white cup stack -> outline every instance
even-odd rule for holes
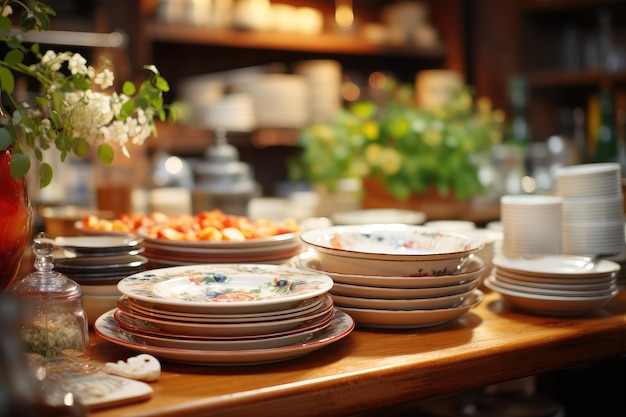
[[[507,257],[514,258],[532,254],[561,254],[562,237],[561,219],[562,199],[558,196],[534,195],[506,195],[501,197],[501,218],[503,237],[502,254]]]
[[[625,245],[623,202],[621,168],[618,163],[594,163],[562,167],[556,171],[557,193],[563,200],[562,221],[563,253],[570,255],[607,256],[620,254],[624,251]]]

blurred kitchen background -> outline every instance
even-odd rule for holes
[[[194,212],[215,205],[231,212],[258,215],[303,217],[328,214],[325,210],[355,208],[359,201],[335,199],[329,207],[308,183],[289,181],[287,161],[300,153],[298,134],[311,123],[331,121],[336,110],[362,98],[384,104],[393,86],[419,84],[421,74],[434,74],[430,84],[448,83],[452,72],[507,116],[503,141],[523,144],[524,153],[512,152],[505,146],[493,146],[490,175],[484,177],[489,193],[469,215],[473,221],[484,222],[498,218],[498,197],[504,193],[550,192],[554,184],[552,173],[555,166],[596,160],[596,138],[601,125],[601,92],[612,102],[613,136],[618,148],[607,159],[623,161],[623,143],[626,132],[626,28],[620,21],[626,14],[625,0],[399,0],[49,0],[58,13],[51,31],[35,41],[67,46],[95,59],[104,54],[113,61],[118,80],[139,77],[145,64],[154,63],[173,87],[166,100],[186,103],[186,119],[172,125],[163,125],[147,147],[132,151],[132,161],[118,156],[113,167],[104,167],[82,160],[56,165],[54,184],[41,191],[31,185],[31,200],[40,205],[72,205],[134,211]],[[349,184],[341,192],[353,193],[359,185]],[[494,176],[508,179],[495,185]]]

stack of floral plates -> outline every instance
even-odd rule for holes
[[[429,327],[444,324],[458,318],[482,301],[483,293],[477,288],[481,281],[481,274],[484,269],[484,261],[473,255],[469,256],[460,268],[453,273],[440,275],[402,276],[366,275],[330,272],[324,271],[318,256],[312,248],[292,259],[291,264],[307,270],[327,273],[335,283],[330,291],[336,307],[352,316],[359,326],[370,328],[389,328],[393,329]]]
[[[270,237],[245,240],[241,241],[198,241],[170,240],[151,237],[144,235],[145,256],[149,259],[151,266],[156,268],[189,265],[212,263],[259,263],[282,264],[302,250],[302,245],[297,233],[287,233]]]
[[[518,310],[530,313],[544,315],[581,315],[600,308],[613,298],[618,293],[617,276],[621,266],[613,261],[588,257],[569,255],[528,255],[520,258],[495,257],[493,274],[485,280],[484,285],[489,288],[500,293],[505,301]]]
[[[354,321],[350,316],[335,308],[332,298],[328,294],[333,284],[332,278],[324,274],[282,265],[251,264],[210,264],[164,268],[132,275],[119,282],[118,287],[123,295],[119,298],[118,306],[100,316],[94,326],[95,331],[105,339],[133,350],[152,354],[165,360],[206,365],[239,365],[272,362],[294,358],[323,347],[348,335],[354,327]]]

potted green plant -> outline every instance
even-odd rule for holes
[[[483,192],[484,186],[479,177],[480,164],[493,145],[502,141],[504,125],[504,112],[492,109],[490,100],[483,98],[475,100],[472,88],[466,85],[452,94],[452,99],[439,108],[429,110],[418,107],[413,100],[412,87],[404,85],[402,94],[397,93],[383,106],[367,100],[354,102],[339,110],[331,123],[315,123],[300,131],[299,141],[302,151],[297,158],[289,162],[289,174],[292,179],[303,179],[313,184],[322,184],[330,193],[334,191],[338,181],[343,178],[361,178],[366,185],[376,184],[385,189],[391,197],[400,202],[405,201],[412,197],[432,193],[442,196],[450,196],[459,201],[467,200]],[[364,191],[367,200],[368,186]]]

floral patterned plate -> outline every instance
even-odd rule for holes
[[[203,323],[180,321],[169,319],[158,319],[141,316],[118,308],[114,314],[114,318],[123,329],[145,333],[167,335],[178,337],[201,338],[252,338],[275,333],[287,332],[295,330],[303,330],[312,326],[317,326],[326,320],[330,321],[333,305],[332,298],[329,297],[327,302],[320,306],[318,310],[304,315],[278,320],[271,320],[258,322],[226,323]]]
[[[329,276],[283,265],[255,264],[201,264],[190,266],[182,266],[150,270],[126,277],[118,283],[118,290],[128,297],[157,304],[166,310],[196,313],[232,313],[263,312],[281,310],[291,306],[294,302],[322,295],[332,289],[333,281]]]
[[[351,333],[355,325],[354,320],[347,314],[336,309],[331,324],[323,330],[315,333],[304,342],[298,341],[282,347],[255,349],[231,350],[197,350],[191,349],[153,346],[147,345],[136,339],[129,333],[120,329],[111,314],[106,313],[99,317],[94,324],[94,331],[104,339],[134,351],[151,354],[161,359],[170,361],[197,365],[226,366],[261,364],[282,361],[297,358],[324,347],[345,337]]]
[[[201,322],[212,321],[218,323],[231,323],[263,321],[293,317],[309,313],[318,309],[331,298],[329,293],[323,295],[296,302],[282,310],[259,313],[226,314],[198,314],[163,310],[156,305],[138,300],[129,298],[126,296],[121,296],[118,301],[118,308],[127,311],[133,311],[144,316],[169,319]]]

